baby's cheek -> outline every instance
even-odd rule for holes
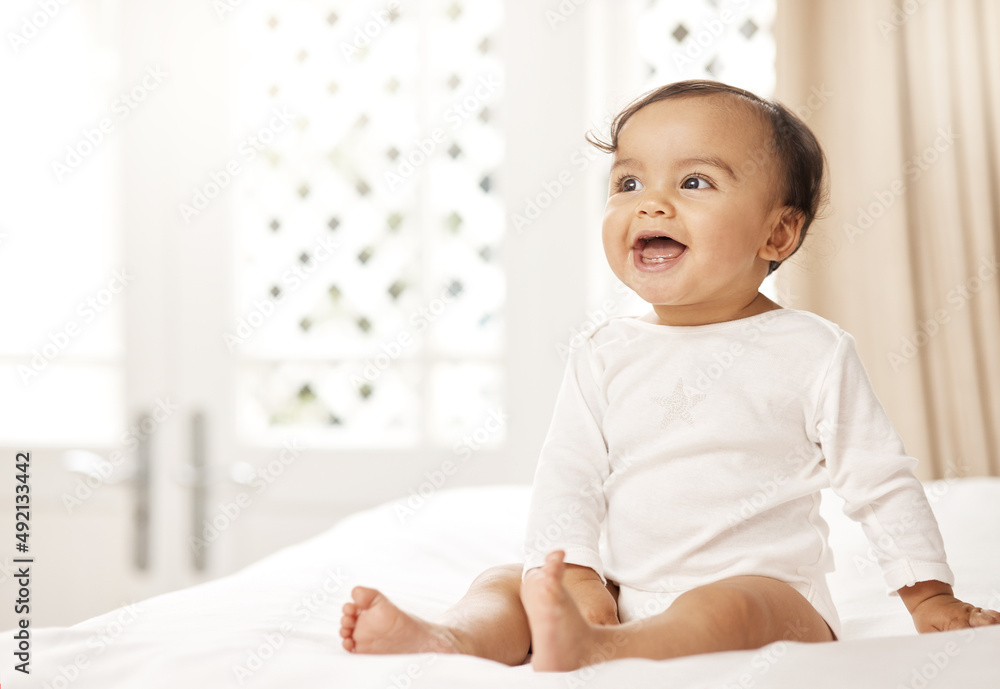
[[[605,255],[611,269],[620,280],[623,276],[623,271],[630,256],[627,248],[623,246],[622,240],[615,241],[613,237],[606,235],[603,238],[603,246]]]

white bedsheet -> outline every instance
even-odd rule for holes
[[[706,655],[669,661],[622,660],[567,674],[535,674],[528,666],[512,668],[476,658],[432,655],[358,656],[342,651],[338,634],[341,605],[357,582],[380,587],[406,610],[433,616],[462,594],[474,576],[487,565],[518,560],[529,489],[519,486],[441,491],[404,522],[392,504],[354,515],[317,537],[276,554],[232,576],[110,612],[69,628],[36,630],[32,636],[32,676],[12,671],[12,631],[0,636],[0,684],[5,689],[50,687],[54,689],[221,687],[368,687],[406,689],[413,687],[741,687],[876,687],[880,689],[939,687],[1000,687],[1000,628],[916,636],[902,602],[886,595],[876,566],[868,558],[860,527],[844,519],[833,500],[824,501],[839,568],[830,583],[843,620],[843,641],[830,644],[779,643],[757,651]],[[928,485],[958,582],[957,594],[979,605],[1000,607],[1000,479],[962,479]]]

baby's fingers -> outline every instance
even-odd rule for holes
[[[988,625],[1000,624],[1000,612],[994,610],[974,608],[969,617],[969,623],[971,627],[990,626]]]

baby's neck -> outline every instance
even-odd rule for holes
[[[744,305],[713,307],[704,305],[688,306],[670,306],[654,305],[653,310],[640,319],[658,325],[683,326],[694,326],[725,322],[746,318],[770,311],[783,308],[761,293],[757,292],[755,297]]]

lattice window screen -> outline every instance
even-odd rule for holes
[[[502,20],[500,0],[375,3],[260,0],[243,5],[231,20],[238,22],[235,60],[241,67],[237,127],[253,132],[273,121],[275,110],[289,113],[292,125],[268,135],[259,155],[236,180],[237,318],[249,334],[233,348],[240,361],[239,424],[244,437],[265,442],[293,428],[303,440],[330,446],[414,447],[427,442],[451,446],[461,434],[475,429],[503,402],[500,371],[503,337],[504,278],[497,256],[505,219],[494,181],[504,150],[493,120],[502,98],[502,68],[495,48]]]
[[[648,4],[641,13],[637,38],[640,52],[649,70],[646,89],[682,79],[707,78],[721,81],[746,88],[764,97],[772,96],[775,85],[775,44],[771,29],[775,13],[775,0],[705,0],[685,2],[661,0]]]

